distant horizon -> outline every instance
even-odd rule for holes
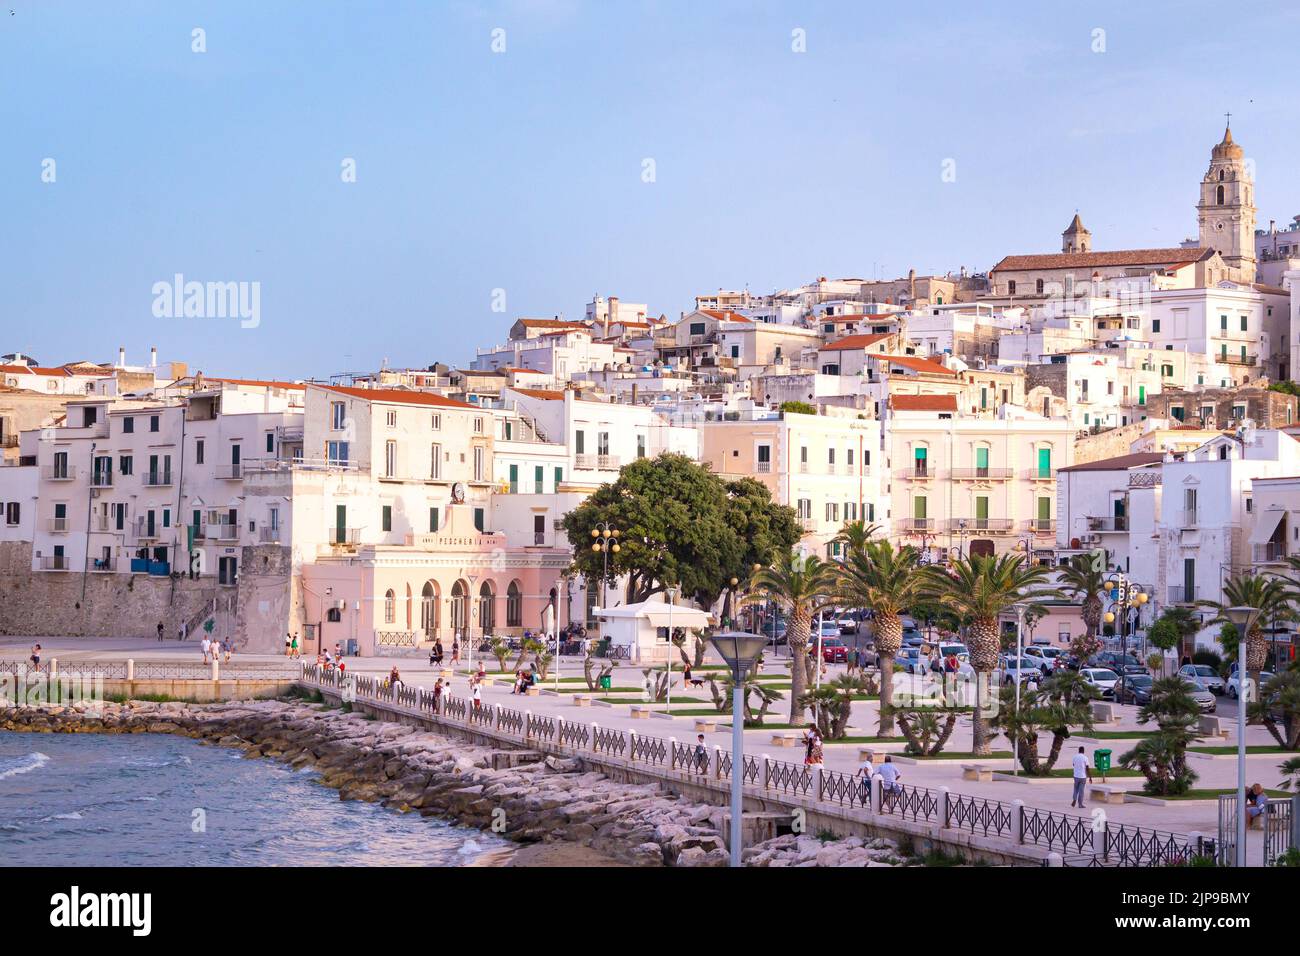
[[[1300,9],[1232,10],[1233,30],[1205,30],[1224,10],[1207,2],[1102,3],[1083,12],[1009,2],[992,13],[946,3],[875,8],[832,2],[807,11],[767,2],[590,4],[579,0],[399,1],[363,11],[338,2],[267,7],[245,0],[219,5],[134,3],[126,14],[91,3],[12,0],[0,20],[0,78],[11,93],[3,108],[8,147],[0,158],[7,224],[0,240],[0,353],[27,352],[49,366],[77,360],[147,364],[150,350],[208,376],[293,380],[444,363],[463,368],[521,317],[580,317],[593,295],[616,296],[672,318],[718,288],[766,294],[824,277],[874,279],[985,272],[1005,255],[1059,252],[1061,233],[1077,209],[1098,251],[1175,247],[1196,234],[1197,187],[1230,111],[1234,136],[1256,168],[1257,225],[1285,227],[1300,210],[1294,95],[1272,65],[1291,62]],[[241,314],[176,318],[174,276],[238,291]]]

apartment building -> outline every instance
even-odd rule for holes
[[[1076,555],[1101,552],[1105,569],[1123,572],[1150,593],[1155,592],[1160,561],[1158,526],[1160,520],[1165,452],[1139,452],[1064,467],[1058,470],[1056,507],[1058,516],[1056,538],[1058,562],[1064,563]]]

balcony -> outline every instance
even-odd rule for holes
[[[232,541],[238,539],[239,529],[237,524],[229,522],[209,522],[205,528],[206,539],[218,541]]]
[[[58,464],[42,468],[42,479],[50,481],[71,481],[76,480],[77,474],[77,470],[76,466],[64,465],[56,465]]]
[[[214,476],[220,480],[241,480],[243,476],[243,467],[242,463],[227,463],[229,464],[217,465],[214,469]]]
[[[1056,530],[1056,521],[1053,519],[1029,519],[1025,522],[1024,529],[1025,531],[1040,535],[1054,535]]]
[[[111,488],[113,485],[113,472],[106,470],[97,470],[92,470],[91,483],[91,488]]]
[[[1194,604],[1199,598],[1199,587],[1188,588],[1184,586],[1170,586],[1168,589],[1168,603],[1173,604]]]
[[[770,461],[759,461],[756,465],[756,471],[760,474],[766,474],[771,472],[772,468]]]
[[[329,534],[329,542],[331,546],[340,547],[356,547],[360,542],[360,529],[354,528],[339,528],[335,527],[330,529]]]
[[[163,487],[172,485],[172,477],[169,470],[164,470],[160,471],[151,471],[147,472],[142,475],[142,483],[148,487]]]
[[[19,444],[19,434],[5,434],[0,436],[0,448],[16,448]]]
[[[908,518],[900,520],[901,530],[907,533],[933,533],[936,529],[936,519],[926,518]]]
[[[49,531],[55,533],[67,533],[70,529],[70,519],[67,517],[53,517],[48,519],[47,526]]]
[[[72,571],[70,558],[65,555],[48,555],[40,557],[40,570],[49,571]]]
[[[937,469],[929,469],[927,466],[909,468],[896,471],[896,477],[906,480],[931,480],[937,477]]]
[[[602,470],[618,470],[621,466],[621,459],[617,456],[606,454],[599,454],[597,457],[597,467]]]
[[[96,515],[92,517],[92,531],[101,533],[116,530],[112,517],[105,515]]]
[[[1229,354],[1225,355],[1221,354],[1218,358],[1219,363],[1247,367],[1254,367],[1257,363],[1257,356],[1249,355],[1243,356],[1239,354],[1235,355]]]
[[[1127,516],[1087,516],[1088,531],[1099,532],[1125,532],[1129,530]]]
[[[156,522],[151,526],[145,517],[138,517],[134,524],[134,537],[138,540],[142,541],[149,540],[157,540],[159,536],[159,527]]]
[[[1268,542],[1264,544],[1257,544],[1252,546],[1252,563],[1257,564],[1286,563],[1288,552],[1285,542]]]
[[[109,573],[117,571],[117,559],[113,557],[91,558],[89,570],[92,572]]]
[[[1002,534],[1011,533],[1014,529],[1014,523],[1013,519],[987,518],[961,518],[948,520],[948,530],[953,533],[982,534]]]
[[[259,542],[266,543],[276,544],[280,543],[283,529],[275,527],[262,526],[259,530]]]
[[[1012,469],[983,467],[974,468],[959,468],[951,470],[950,475],[953,480],[964,481],[1004,481],[1013,478]]]
[[[544,531],[535,531],[533,538],[533,546],[546,546],[546,535]]]
[[[804,517],[802,516],[798,518],[799,524],[803,531],[808,532],[815,532],[819,525],[818,520],[812,517]]]
[[[1026,480],[1035,481],[1052,481],[1056,480],[1056,470],[1053,468],[1034,468],[1027,471],[1024,476]]]

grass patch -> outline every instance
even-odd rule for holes
[[[844,738],[823,740],[824,744],[875,744],[898,743],[905,743],[906,739],[901,736],[888,737],[870,736],[849,736]]]
[[[1115,777],[1142,777],[1141,771],[1113,767],[1104,774],[1107,779]],[[1072,778],[1073,774],[1072,767],[1054,768],[1047,775],[1054,778]],[[1094,769],[1094,782],[1106,782],[1101,779],[1103,775],[1099,772]]]
[[[1129,739],[1140,739],[1155,736],[1156,731],[1097,731],[1089,732],[1080,730],[1074,735],[1100,740]]]
[[[938,848],[933,848],[917,859],[921,865],[928,867],[958,867],[964,865],[964,861],[959,855],[947,852]]]
[[[104,694],[104,700],[110,702],[121,704],[133,701],[141,702],[160,703],[178,702],[182,703],[191,702],[190,699],[164,694],[142,694],[130,695],[118,693],[119,694]]]
[[[589,694],[597,692],[610,693],[643,693],[644,689],[640,687],[611,687],[607,689],[597,687],[597,691],[593,691],[587,688],[584,681],[583,687],[577,688],[560,688],[558,693],[563,694]],[[543,689],[550,689],[540,682],[537,686]]]
[[[1217,755],[1236,755],[1239,749],[1235,746],[1221,746],[1219,747],[1188,747],[1189,752]],[[1274,745],[1272,746],[1247,746],[1246,750],[1247,754],[1284,754],[1296,753]]]
[[[1226,788],[1224,789],[1191,789],[1182,794],[1161,796],[1140,791],[1133,791],[1134,795],[1141,796],[1152,796],[1158,799],[1175,801],[1196,800],[1206,800],[1217,799],[1220,795],[1236,794],[1236,788]],[[1271,789],[1264,792],[1271,798],[1280,799],[1289,799],[1291,795],[1288,791]]]
[[[989,754],[982,754],[978,755],[972,752],[950,751],[945,750],[936,755],[930,756],[920,756],[904,753],[903,756],[922,761],[929,761],[949,759],[960,759],[983,760],[1004,758],[1009,760],[1014,755],[1009,751],[995,751]]]

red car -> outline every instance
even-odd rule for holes
[[[841,639],[832,637],[822,637],[821,644],[823,660],[827,663],[843,663],[847,661],[847,646]]]

